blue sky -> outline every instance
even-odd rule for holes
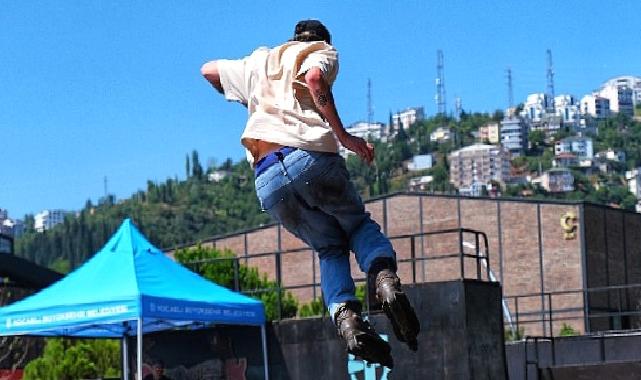
[[[548,1],[526,2],[502,1],[207,1],[36,1],[6,0],[0,4],[0,144],[3,160],[0,173],[0,206],[15,218],[47,208],[80,209],[88,198],[95,201],[104,193],[103,177],[108,177],[108,191],[123,199],[146,186],[147,180],[161,181],[169,177],[185,178],[185,155],[196,148],[203,162],[245,157],[239,141],[246,117],[244,107],[224,102],[198,74],[203,62],[217,58],[240,58],[260,45],[274,46],[289,38],[298,19],[319,18],[329,27],[340,56],[340,74],[333,90],[344,124],[367,118],[366,85],[371,77],[375,120],[387,121],[389,112],[412,106],[424,106],[428,115],[435,114],[434,88],[436,49],[443,49],[448,109],[454,105],[454,97],[461,97],[465,110],[490,112],[507,104],[506,67],[512,67],[515,101],[521,101],[529,93],[545,91],[546,49],[552,49],[556,92],[581,96],[611,77],[624,74],[641,75],[641,3],[634,1]]]

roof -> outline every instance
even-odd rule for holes
[[[138,321],[143,320],[143,332],[155,331],[178,326],[197,326],[209,323],[252,325],[264,324],[265,318],[264,308],[261,302],[230,290],[201,277],[175,262],[154,246],[141,234],[128,218],[104,247],[83,265],[54,284],[27,298],[0,309],[0,335],[84,336],[99,337],[118,337],[135,334]]]
[[[34,289],[42,289],[61,279],[63,275],[47,268],[36,264],[30,261],[15,256],[11,254],[0,254],[0,277],[9,278],[16,286]]]

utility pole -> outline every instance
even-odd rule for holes
[[[104,176],[104,184],[103,182],[104,188],[104,195],[105,199],[107,199],[108,193],[108,181],[107,176]]]
[[[444,79],[444,62],[443,53],[441,49],[437,49],[437,68],[436,89],[436,93],[435,98],[437,106],[437,115],[446,116],[446,97]]]
[[[546,53],[547,55],[547,93],[549,100],[546,108],[548,113],[554,113],[554,99],[555,95],[554,86],[554,75],[552,59],[552,54],[550,49],[547,49]]]

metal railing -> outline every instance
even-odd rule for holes
[[[558,356],[563,357],[562,352],[558,355],[559,350],[557,347],[558,342],[564,339],[564,337],[544,336],[526,336],[524,340],[524,368],[525,380],[529,379],[529,367],[534,366],[537,372],[537,378],[539,378],[538,373],[538,369],[555,367],[559,361]],[[605,339],[615,337],[620,335],[601,332],[597,334],[583,335],[577,338],[579,339],[589,341],[597,340],[598,344],[598,360],[590,360],[582,356],[582,360],[578,361],[574,360],[574,363],[568,363],[561,358],[561,365],[607,363],[608,359],[606,355],[606,348]],[[541,360],[542,357],[540,347],[540,342],[550,342],[549,359],[548,361]],[[531,357],[529,346],[533,345],[534,353],[534,358]],[[610,359],[609,361],[620,361]]]
[[[485,266],[485,280],[491,282],[491,270],[487,235],[484,232],[465,228],[454,228],[428,232],[398,235],[388,237],[393,243],[402,240],[410,240],[409,258],[398,259],[397,264],[410,264],[411,285],[429,281],[419,281],[416,275],[419,271],[418,264],[422,266],[420,270],[425,274],[427,263],[435,260],[458,259],[458,276],[451,279],[466,279],[466,259],[474,260],[476,270],[475,280],[484,281],[482,266]],[[182,264],[193,270],[198,271],[198,265],[223,261],[232,261],[234,279],[232,289],[247,295],[252,296],[267,292],[275,292],[277,296],[277,320],[282,319],[283,296],[286,291],[301,289],[312,289],[312,298],[316,299],[320,294],[320,283],[315,281],[307,283],[283,286],[283,279],[282,262],[284,256],[295,254],[311,254],[311,265],[310,272],[313,279],[317,276],[316,263],[317,259],[314,252],[308,247],[297,248],[245,255],[238,257],[221,257],[190,261]],[[242,289],[240,282],[240,274],[241,260],[246,262],[267,257],[273,257],[274,265],[273,270],[275,287],[255,289]],[[420,256],[417,247],[417,241],[427,237],[447,234],[456,236],[458,240],[456,246],[458,251],[439,254],[433,254],[427,255],[422,249]],[[358,284],[367,284],[367,276],[354,278],[354,282]],[[473,245],[472,253],[466,252],[465,245]],[[368,286],[365,286],[365,299],[369,301]],[[257,268],[263,273],[271,271],[267,268]],[[470,235],[473,243],[464,241]],[[365,312],[369,311],[369,302],[366,302]],[[407,279],[403,278],[404,282],[408,283]],[[323,314],[327,309],[323,307]]]
[[[630,297],[630,291],[637,289],[641,295],[641,284],[629,284],[592,288],[523,294],[504,297],[508,304],[513,305],[514,319],[517,332],[525,325],[540,324],[544,337],[551,337],[555,335],[553,329],[554,323],[574,321],[583,322],[585,332],[596,331],[618,331],[631,329],[630,321],[624,322],[625,317],[639,317],[639,323],[641,327],[641,309],[634,308],[631,302],[635,297]],[[559,308],[554,306],[563,301],[552,302],[568,296],[575,296],[576,303],[581,305],[573,307]],[[608,328],[604,329],[594,328],[593,320],[608,318]],[[535,304],[524,312],[522,307],[524,303]],[[605,299],[603,303],[595,298],[601,294]],[[618,325],[614,323],[615,319],[622,322]],[[541,301],[526,301],[533,298]]]

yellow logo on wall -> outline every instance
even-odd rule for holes
[[[564,233],[564,239],[569,240],[576,238],[576,232],[578,228],[577,221],[577,217],[575,213],[570,210],[561,216],[560,223]]]

